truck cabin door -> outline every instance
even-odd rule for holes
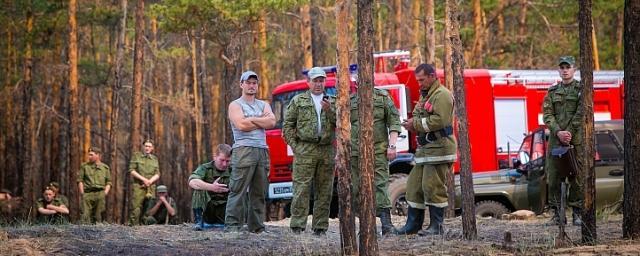
[[[408,109],[407,104],[407,99],[406,86],[403,84],[396,84],[394,85],[388,85],[376,86],[376,88],[387,90],[395,105],[398,110],[401,121],[407,119],[407,113]],[[408,152],[409,148],[409,140],[408,131],[401,126],[401,132],[398,137],[396,145],[397,152]]]

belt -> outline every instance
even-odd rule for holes
[[[86,193],[99,192],[104,190],[104,188],[88,188],[83,191]]]
[[[418,144],[422,146],[436,141],[438,137],[439,134],[440,138],[447,137],[453,134],[453,127],[451,126],[447,126],[442,129],[434,131],[431,131],[427,133],[419,133],[417,137],[418,143]]]
[[[321,136],[317,136],[317,138],[313,139],[300,140],[303,142],[312,143],[314,143],[319,144],[322,139],[322,137]]]

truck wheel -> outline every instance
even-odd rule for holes
[[[406,186],[408,175],[401,173],[392,174],[389,179],[389,194],[392,207],[391,214],[399,216],[406,216],[408,209],[408,204],[405,197],[406,191]]]
[[[510,210],[500,202],[489,200],[486,201],[483,201],[476,203],[476,215],[482,217],[502,218],[501,217],[502,215],[510,212]]]

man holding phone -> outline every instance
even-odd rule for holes
[[[324,235],[328,227],[328,221],[333,187],[334,171],[334,148],[332,144],[335,134],[336,115],[333,103],[335,99],[325,94],[326,72],[317,66],[308,71],[308,80],[309,90],[294,97],[287,107],[283,125],[283,136],[295,154],[293,166],[293,197],[291,207],[291,215],[290,228],[295,233],[299,233],[305,230],[307,223],[307,219],[312,183],[313,185],[313,197],[314,203],[312,228],[315,235]]]

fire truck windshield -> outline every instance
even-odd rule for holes
[[[276,118],[276,126],[272,129],[280,129],[282,128],[284,113],[286,108],[290,101],[294,96],[307,91],[306,89],[302,90],[293,91],[275,95],[273,95],[273,99],[271,105],[273,111]],[[326,94],[333,96],[337,95],[336,94],[336,87],[326,87],[325,90]]]

